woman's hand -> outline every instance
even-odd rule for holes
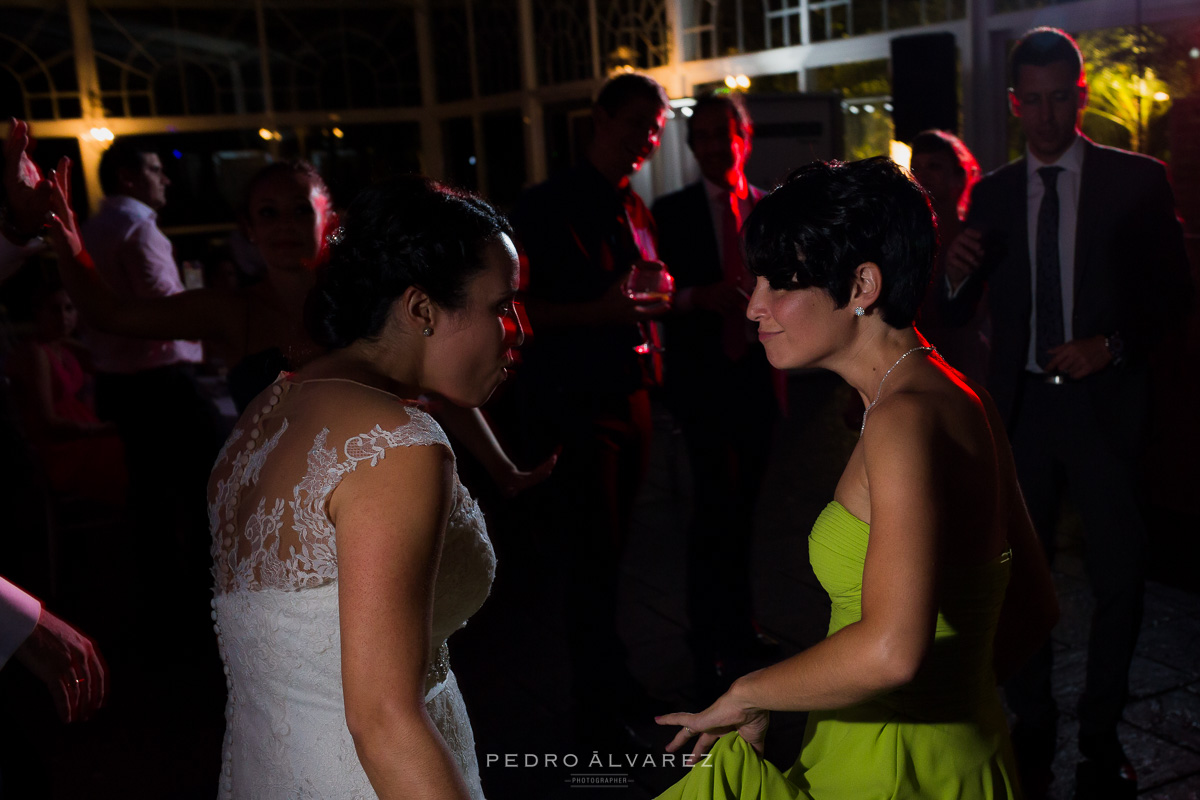
[[[680,712],[657,717],[655,723],[666,726],[675,725],[683,726],[666,748],[667,752],[675,752],[694,736],[699,734],[691,754],[695,760],[723,735],[734,730],[757,751],[762,754],[767,730],[769,725],[769,711],[747,705],[736,698],[737,682],[733,687],[702,712],[695,714]]]
[[[502,475],[496,476],[496,480],[504,496],[510,498],[514,497],[523,491],[539,484],[546,480],[552,472],[556,464],[562,447],[533,470],[525,471],[520,470],[510,464],[511,468]]]
[[[83,248],[79,234],[76,216],[71,206],[70,189],[71,161],[64,156],[59,163],[58,170],[52,171],[47,180],[51,187],[50,203],[51,215],[49,230],[51,241],[61,261],[74,261],[80,258]]]

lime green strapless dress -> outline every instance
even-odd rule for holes
[[[697,765],[659,800],[796,800],[869,800],[925,798],[972,800],[1021,797],[1005,717],[999,701],[992,666],[992,643],[1009,576],[1009,558],[1007,554],[979,567],[948,571],[941,580],[941,603],[933,646],[916,678],[909,684],[865,703],[840,710],[810,712],[801,753],[793,767],[783,772],[763,758],[734,732],[723,737],[714,746],[706,765]],[[861,618],[861,584],[870,527],[833,501],[820,514],[809,537],[810,559],[815,573],[832,600],[828,636]]]

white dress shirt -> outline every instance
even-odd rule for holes
[[[125,298],[146,298],[170,296],[185,291],[169,239],[157,228],[155,211],[147,205],[131,197],[120,195],[105,198],[100,211],[82,227],[82,239],[100,274],[119,296]],[[201,343],[181,340],[150,340],[90,332],[86,338],[91,346],[97,372],[129,374],[171,364],[200,362],[203,356]]]
[[[705,189],[714,231],[716,235],[717,249],[718,254],[724,254],[723,227],[723,217],[726,208],[731,207],[729,200],[730,190],[711,182],[706,178],[702,178]],[[753,209],[755,204],[752,192],[748,190],[745,197],[737,199],[738,207],[738,224],[743,224]]]
[[[1073,341],[1073,323],[1076,226],[1084,148],[1083,138],[1077,135],[1071,146],[1054,162],[1040,162],[1030,151],[1026,151],[1027,181],[1027,223],[1032,301],[1031,306],[1029,347],[1026,369],[1035,372],[1043,372],[1037,361],[1037,274],[1036,251],[1038,214],[1045,191],[1044,183],[1038,171],[1043,166],[1057,166],[1064,170],[1057,174],[1056,186],[1059,202],[1059,254],[1064,342]]]
[[[3,578],[0,578],[0,668],[4,667],[8,660],[34,630],[40,618],[42,606],[39,600]]]

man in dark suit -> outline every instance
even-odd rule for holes
[[[666,324],[665,387],[668,401],[685,437],[693,481],[693,511],[688,542],[688,605],[691,646],[701,693],[717,691],[752,665],[759,646],[753,626],[749,567],[752,521],[778,409],[771,370],[753,325],[745,319],[747,300],[756,280],[745,268],[739,229],[763,193],[748,182],[743,169],[751,149],[752,123],[740,98],[727,92],[700,97],[687,120],[689,145],[699,165],[703,179],[658,200],[652,209],[659,229],[659,255],[676,278],[676,311]]]
[[[1026,156],[986,176],[973,191],[967,230],[947,252],[948,311],[960,320],[968,317],[985,285],[995,331],[988,387],[1005,417],[1025,498],[1036,528],[1051,553],[1063,478],[1084,523],[1086,572],[1096,604],[1088,646],[1086,686],[1079,703],[1079,746],[1085,760],[1077,769],[1077,797],[1133,796],[1137,779],[1116,735],[1127,696],[1130,665],[1141,622],[1146,531],[1138,509],[1136,466],[1147,422],[1148,356],[1166,329],[1183,318],[1192,294],[1183,238],[1164,164],[1154,159],[1092,143],[1078,130],[1087,95],[1082,56],[1073,40],[1060,30],[1041,28],[1028,32],[1012,50],[1010,104],[1027,140]],[[1010,706],[1019,718],[1013,738],[1028,797],[1043,795],[1053,777],[1049,769],[1055,750],[1057,710],[1051,695],[1051,655],[1049,644],[1005,687]]]
[[[657,150],[669,107],[666,91],[649,76],[629,72],[610,79],[601,87],[592,110],[594,135],[579,164],[524,193],[512,218],[523,250],[523,298],[532,327],[515,384],[517,440],[528,456],[542,462],[556,446],[562,449],[556,469],[544,485],[526,495],[526,527],[555,555],[547,570],[563,576],[577,733],[586,747],[624,747],[622,727],[642,716],[642,694],[626,665],[625,650],[615,628],[619,567],[649,452],[651,423],[648,387],[654,380],[653,359],[639,356],[639,323],[648,323],[670,309],[667,302],[648,302],[628,297],[624,287],[633,269],[654,267],[654,220],[629,180]]]

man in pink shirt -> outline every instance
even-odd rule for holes
[[[196,380],[194,369],[204,356],[199,342],[134,338],[92,332],[88,338],[95,359],[97,412],[102,419],[115,421],[125,446],[130,485],[128,501],[137,540],[132,550],[147,563],[134,567],[141,581],[152,578],[163,582],[159,588],[143,583],[148,594],[174,596],[199,615],[200,593],[207,593],[208,537],[205,501],[208,472],[222,439],[217,411]],[[82,239],[100,274],[117,294],[128,299],[162,297],[185,291],[169,240],[157,226],[157,214],[166,204],[169,182],[158,154],[133,139],[119,139],[105,152],[100,165],[101,184],[106,196],[99,211],[82,228]],[[166,611],[168,623],[180,620]],[[184,600],[180,591],[196,595]]]

